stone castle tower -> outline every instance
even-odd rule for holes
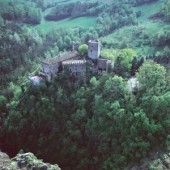
[[[100,41],[96,40],[96,41],[89,40],[88,45],[88,57],[91,59],[98,59],[100,55],[101,46]]]

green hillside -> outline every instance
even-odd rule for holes
[[[141,5],[134,8],[135,12],[140,11],[141,15],[138,19],[137,17],[138,22],[138,26],[127,26],[129,27],[124,26],[124,27],[114,31],[114,32],[108,35],[101,38],[102,42],[109,45],[110,46],[115,46],[116,48],[129,47],[134,49],[141,55],[151,55],[156,54],[157,49],[158,50],[162,50],[164,49],[159,49],[155,46],[149,43],[148,44],[149,38],[158,35],[161,30],[168,31],[169,33],[170,28],[170,24],[166,22],[164,22],[160,19],[151,19],[151,18],[154,14],[159,13],[161,5],[166,1],[162,0],[158,0],[157,2],[148,4]],[[144,36],[148,37],[144,41]],[[137,34],[137,36],[133,35]]]
[[[61,28],[69,30],[71,29],[80,28],[89,28],[89,24],[91,27],[95,27],[96,25],[96,17],[79,17],[81,18],[71,19],[66,19],[58,21],[44,21],[39,25],[33,27],[36,29],[47,33],[49,32],[53,29]]]
[[[11,157],[18,153],[31,152],[46,162],[59,165],[62,170],[131,170],[136,167],[151,170],[168,170],[170,166],[169,159],[165,153],[170,147],[170,16],[170,0],[61,0],[0,0],[0,149]],[[31,170],[32,165],[29,160],[20,155],[23,159],[16,165],[21,169],[25,168]],[[33,166],[45,170],[54,168],[49,164],[43,164],[41,160]],[[0,169],[4,169],[4,162],[0,162]]]

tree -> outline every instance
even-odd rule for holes
[[[72,42],[71,38],[67,35],[67,37],[66,35],[64,41],[67,48],[70,48],[72,43]]]
[[[119,54],[115,62],[115,72],[119,75],[123,76],[127,76],[131,73],[130,72],[132,66],[132,62],[133,60],[136,56],[136,52],[132,49],[129,48],[127,49],[120,50]]]
[[[166,69],[162,66],[159,64],[158,64],[151,60],[148,61],[147,61],[139,68],[139,72],[137,74],[137,78],[139,82],[140,89],[144,92],[146,92],[151,94],[158,95],[163,91],[165,90],[166,82]]]
[[[39,7],[38,9],[32,7],[32,8],[29,9],[28,14],[26,21],[27,22],[31,24],[40,24],[42,16],[42,11]]]
[[[168,0],[166,0],[162,6],[161,7],[160,13],[164,16],[166,21],[170,22],[170,1]]]
[[[2,17],[0,15],[0,27],[4,25],[4,21]]]
[[[5,106],[5,105],[7,101],[7,100],[4,96],[0,95],[0,108]]]
[[[80,55],[84,55],[87,54],[88,50],[88,45],[84,44],[83,44],[79,46],[78,51],[82,54]]]
[[[47,1],[45,0],[37,0],[37,6],[43,10],[47,7]]]
[[[93,77],[90,79],[90,83],[93,87],[97,87],[99,85],[99,81],[95,78],[97,77]]]
[[[105,49],[101,51],[101,56],[114,61],[116,57],[118,52],[114,49]]]

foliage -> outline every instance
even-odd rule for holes
[[[141,66],[137,75],[138,80],[140,84],[140,88],[148,93],[156,95],[159,95],[163,91],[165,90],[166,82],[166,71],[164,67],[152,61],[147,61]]]
[[[33,61],[37,57],[43,56],[44,49],[41,48],[42,44],[42,38],[38,33],[37,31],[24,26],[22,28],[18,25],[13,26],[13,23],[7,23],[2,27],[0,29],[0,38],[1,36],[0,43],[1,52],[0,55],[1,59],[0,60],[0,78],[1,86],[7,86],[7,84],[11,81],[16,81],[17,77],[21,76],[21,75],[25,74],[26,70],[30,69],[31,65],[29,63]]]
[[[147,3],[152,3],[159,0],[130,0],[130,2],[137,6],[140,5]]]
[[[164,17],[166,21],[170,22],[170,1],[166,0],[162,6],[161,7],[160,14],[164,16],[162,17]]]
[[[16,152],[22,147],[26,151],[31,150],[36,153],[44,159],[51,162],[57,161],[63,170],[74,167],[74,169],[87,169],[91,168],[104,169],[111,169],[109,168],[122,169],[130,161],[138,160],[145,155],[152,147],[156,147],[160,145],[166,145],[169,133],[169,101],[170,101],[168,89],[165,68],[151,61],[146,61],[139,70],[138,76],[138,80],[142,88],[138,90],[136,96],[129,91],[126,80],[121,77],[110,75],[104,72],[99,76],[95,76],[91,75],[85,84],[77,83],[73,83],[70,77],[65,74],[56,78],[52,84],[45,85],[38,88],[30,87],[24,95],[17,107],[10,107],[9,118],[4,130],[6,135],[1,134],[1,138],[5,142],[1,143],[1,147],[11,153],[12,151]],[[125,56],[133,56],[134,52],[128,49],[120,51]],[[11,146],[10,141],[17,136],[15,142],[14,140]]]
[[[155,34],[153,38],[153,42],[151,42],[155,45],[160,47],[161,46],[165,47],[165,46],[169,44],[170,40],[170,32],[165,29],[160,29],[160,31],[159,31]]]
[[[34,7],[30,7],[27,5],[23,3],[24,4],[17,4],[16,6],[10,5],[4,7],[0,7],[0,13],[3,19],[7,20],[11,20],[21,22],[21,21],[25,23],[34,24],[40,24],[41,22],[42,13],[41,9],[36,8]]]
[[[115,0],[113,4],[109,6],[109,5],[105,7],[105,9],[99,16],[97,20],[99,32],[99,34],[103,36],[104,34],[105,36],[106,32],[108,33],[126,25],[132,25],[136,24],[136,14],[130,6],[130,4],[126,3],[122,3],[121,1]]]
[[[124,50],[120,50],[119,54],[115,62],[115,66],[114,69],[117,74],[121,75],[128,76],[132,67],[132,62],[136,55],[136,52],[132,49],[122,49]]]
[[[98,2],[82,2],[84,3],[77,1],[79,2],[72,2],[64,4],[60,4],[54,7],[49,14],[48,13],[45,17],[46,20],[54,21],[63,19],[68,18],[74,18],[84,16],[97,16],[99,12],[103,11],[102,10],[102,7],[100,7]]]
[[[130,161],[138,161],[147,154],[148,151],[155,147],[164,146],[169,145],[169,129],[170,131],[169,113],[170,93],[169,78],[164,67],[152,61],[147,61],[141,66],[145,59],[149,58],[161,63],[167,64],[169,61],[169,36],[168,27],[164,25],[166,23],[150,22],[149,17],[142,12],[137,14],[142,7],[133,7],[132,4],[146,2],[152,1],[128,1],[124,0],[120,1],[116,0],[108,5],[94,2],[76,3],[71,1],[55,3],[55,1],[48,2],[44,0],[31,0],[29,6],[25,0],[23,4],[18,1],[14,1],[0,6],[0,88],[1,92],[0,99],[0,123],[1,127],[0,138],[0,148],[5,150],[13,156],[22,148],[26,151],[32,151],[37,155],[46,160],[51,162],[58,163],[64,169],[123,169]],[[28,76],[28,72],[33,72],[38,67],[37,64],[44,58],[51,58],[65,51],[70,50],[72,41],[79,41],[82,45],[78,48],[83,55],[87,55],[87,43],[89,39],[97,39],[109,34],[110,41],[106,40],[102,43],[105,47],[101,55],[115,61],[114,66],[114,73],[110,74],[104,72],[98,75],[88,72],[86,83],[76,82],[66,74],[62,73],[54,79],[52,83],[42,83],[38,89],[25,83]],[[41,9],[47,17],[52,14],[59,19],[69,15],[73,18],[81,16],[97,16],[97,23],[93,29],[92,25],[80,28],[69,25],[76,20],[66,20],[55,23],[59,25],[63,23],[63,27],[50,28],[47,35],[42,30],[37,31],[36,28],[22,23],[39,24],[41,20],[46,27],[52,24],[41,19]],[[140,85],[135,94],[135,95],[128,89],[126,78],[130,76],[132,69],[134,73],[138,70],[137,77]],[[141,50],[141,56],[136,55],[133,46]],[[165,7],[162,7],[162,16],[168,18]],[[150,54],[154,54],[151,48],[155,48],[156,56]],[[138,25],[136,19],[143,23]],[[81,21],[85,17],[75,19]],[[65,27],[75,29],[62,29]],[[115,51],[113,48],[121,48]],[[67,4],[73,4],[73,6],[65,5]],[[148,53],[151,56],[145,57]],[[50,7],[54,7],[54,12]],[[91,22],[95,22],[95,17]],[[115,36],[111,36],[112,31]],[[144,22],[141,17],[145,18]],[[146,20],[147,24],[143,25]]]
[[[82,54],[80,55],[84,55],[87,54],[88,50],[88,45],[84,44],[83,44],[79,46],[78,51]]]
[[[101,56],[103,57],[114,61],[117,56],[118,53],[119,52],[114,49],[105,49],[101,51]]]
[[[0,98],[0,107],[4,106],[6,103],[6,98],[5,97],[1,95]]]

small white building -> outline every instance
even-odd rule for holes
[[[42,77],[38,76],[31,76],[33,77],[29,77],[29,79],[32,85],[37,86],[39,86],[43,79]]]

